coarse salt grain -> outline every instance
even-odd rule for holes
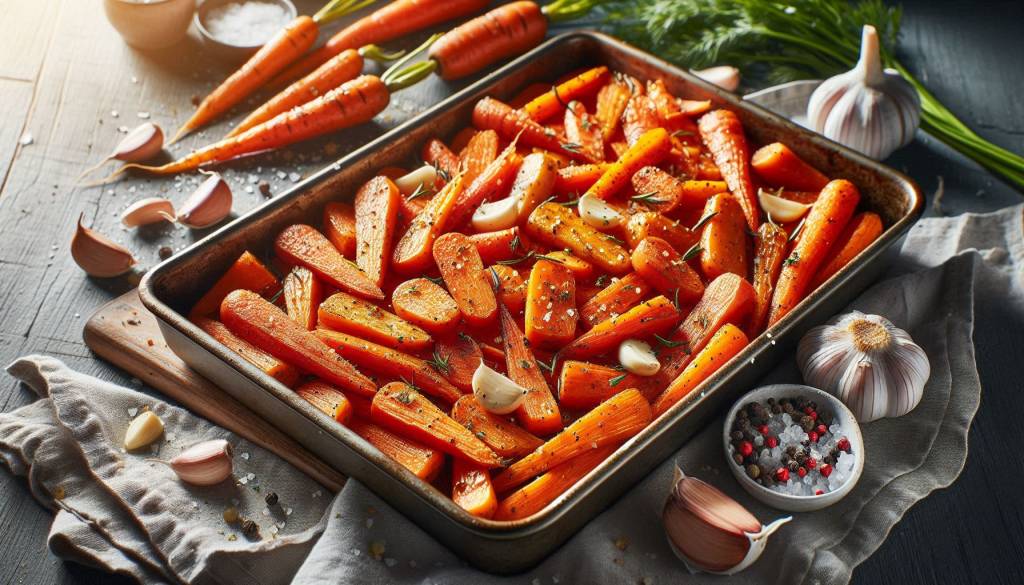
[[[214,7],[207,13],[203,23],[209,34],[218,40],[230,45],[250,47],[263,44],[273,36],[287,23],[288,15],[284,7],[275,3],[255,1],[246,1],[242,2],[232,2]]]

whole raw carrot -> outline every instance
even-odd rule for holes
[[[760,208],[751,177],[750,153],[741,121],[732,110],[718,109],[710,112],[701,117],[698,122],[701,139],[714,158],[715,163],[743,211],[750,231],[756,231],[760,225]]]
[[[542,122],[553,116],[568,104],[595,92],[609,79],[609,69],[604,65],[587,70],[554,87],[549,91],[538,96],[526,104],[522,109],[534,120]]]
[[[476,103],[473,110],[473,125],[481,129],[494,129],[503,139],[512,140],[518,138],[519,143],[525,146],[536,147],[586,163],[598,162],[587,152],[571,146],[564,136],[552,129],[541,126],[522,111],[515,109],[500,101],[490,97],[485,97]]]
[[[842,233],[810,285],[809,290],[814,290],[841,269],[876,239],[884,230],[881,218],[873,212],[863,212],[853,217]]]
[[[664,391],[652,405],[655,417],[659,416],[690,393],[702,382],[711,376],[748,344],[748,338],[736,325],[726,324],[711,338],[707,344],[693,359],[683,372]]]
[[[303,224],[296,224],[286,228],[275,238],[274,249],[277,256],[288,265],[303,265],[330,285],[369,299],[383,300],[384,295],[380,288],[368,278],[356,265],[344,258],[325,236],[310,226]]]
[[[610,199],[627,186],[635,173],[644,167],[657,164],[667,155],[670,148],[669,133],[662,128],[655,128],[646,132],[616,162],[610,164],[602,176],[585,193],[603,199]]]
[[[440,38],[430,49],[429,55],[438,65],[441,77],[447,80],[454,80],[473,74],[498,61],[520,54],[540,43],[546,35],[548,22],[536,2],[525,0],[502,5],[453,29]]]
[[[775,284],[780,273],[788,244],[788,238],[785,230],[776,224],[765,221],[760,228],[755,239],[753,269],[754,307],[747,325],[746,330],[747,336],[754,339],[764,328],[770,307]]]

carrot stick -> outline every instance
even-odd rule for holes
[[[628,389],[612,397],[578,419],[533,452],[513,464],[493,478],[494,490],[499,493],[505,492],[556,466],[600,447],[619,443],[638,433],[653,419],[650,405],[637,389]]]
[[[438,63],[441,77],[446,80],[455,80],[475,73],[492,64],[507,58],[518,55],[535,46],[543,40],[547,31],[547,20],[538,5],[531,1],[518,1],[500,6],[451,30],[443,36],[430,48],[429,57]]]
[[[220,312],[221,320],[234,334],[285,362],[301,370],[312,374],[343,389],[367,396],[373,395],[376,391],[376,384],[357,370],[348,362],[334,352],[311,332],[307,331],[290,319],[278,308],[251,291],[237,290],[228,295],[222,303]]]
[[[557,250],[541,255],[546,259],[559,264],[569,270],[577,281],[588,279],[594,274],[595,270],[594,266],[590,263],[577,257],[573,254],[564,250]]]
[[[603,139],[607,142],[612,138],[619,126],[622,115],[630,100],[633,93],[627,83],[621,82],[617,77],[600,89],[597,95],[595,116],[601,128]]]
[[[660,292],[671,296],[678,305],[687,305],[697,302],[705,291],[703,283],[697,274],[674,248],[665,240],[653,236],[645,239],[633,250],[631,257],[632,266],[638,275]]]
[[[584,221],[571,210],[555,202],[548,202],[539,206],[530,214],[525,227],[527,233],[533,239],[557,249],[569,249],[578,257],[596,266],[602,270],[617,275],[625,274],[630,268],[628,253],[624,248]]]
[[[323,297],[323,288],[319,280],[307,269],[303,267],[296,267],[285,277],[282,294],[287,314],[297,323],[308,330],[316,328],[317,314],[317,308],[320,304]]]
[[[578,145],[589,152],[597,160],[604,160],[604,143],[600,128],[581,102],[572,100],[567,106],[564,117],[564,125],[566,138],[571,143]]]
[[[709,199],[704,209],[703,218],[710,218],[703,226],[700,242],[700,267],[705,278],[712,280],[724,273],[733,273],[746,278],[750,272],[748,250],[747,225],[740,205],[733,196],[727,193],[722,193]]]
[[[276,278],[251,252],[245,251],[239,257],[217,282],[196,302],[189,314],[190,318],[215,316],[219,313],[221,301],[231,292],[238,289],[246,289],[266,297],[274,296],[281,286]]]
[[[589,409],[625,389],[642,387],[647,385],[645,378],[607,366],[574,360],[568,360],[563,363],[559,376],[558,389],[558,400],[561,407],[569,409]]]
[[[490,474],[486,468],[455,458],[452,463],[452,501],[474,516],[485,518],[491,518],[497,509],[498,504],[491,481]]]
[[[334,287],[345,290],[366,298],[382,300],[384,295],[380,288],[373,282],[356,266],[342,256],[326,237],[310,226],[302,224],[295,224],[284,229],[274,241],[274,250],[279,259],[287,264],[304,266],[310,270],[318,277]]]
[[[356,251],[356,239],[355,212],[350,204],[341,202],[330,202],[325,206],[323,223],[325,235],[329,240],[345,258],[354,259]]]
[[[595,92],[604,85],[609,77],[609,69],[604,65],[587,70],[553,87],[548,91],[538,96],[525,105],[522,109],[532,119],[538,122],[542,122],[558,113],[565,105],[582,98]]]
[[[549,435],[562,429],[561,415],[545,378],[528,343],[527,339],[520,330],[508,310],[502,307],[500,313],[506,366],[509,378],[530,392],[527,395],[515,414],[520,425],[530,432],[539,435]]]
[[[676,98],[678,104],[681,112],[687,116],[696,117],[707,113],[712,107],[712,100],[691,100]]]
[[[731,324],[726,324],[712,337],[704,348],[696,355],[683,372],[665,390],[653,404],[654,416],[658,416],[683,399],[701,383],[711,376],[747,345],[748,340],[745,334],[737,327]]]
[[[635,248],[645,239],[651,237],[658,237],[668,242],[680,254],[686,253],[699,240],[699,235],[680,223],[680,221],[671,219],[657,212],[640,212],[632,215],[626,225],[625,236],[626,242],[631,248]]]
[[[506,496],[500,503],[493,517],[496,520],[508,521],[526,518],[538,512],[561,495],[611,455],[618,447],[620,443],[614,443],[600,448],[591,450],[552,468],[533,481]]]
[[[484,264],[490,264],[523,256],[531,250],[532,246],[518,226],[503,230],[479,233],[468,236],[478,252]]]
[[[753,284],[755,293],[754,306],[746,330],[748,338],[755,338],[764,328],[766,319],[771,305],[771,301],[775,285],[782,267],[788,244],[788,236],[783,228],[773,223],[765,222],[761,226],[755,239],[755,247],[753,267]]]
[[[589,328],[616,315],[624,313],[642,301],[651,292],[652,287],[634,271],[608,285],[580,307],[580,319]]]
[[[634,174],[631,181],[634,190],[639,194],[652,194],[651,198],[643,200],[644,204],[656,211],[663,213],[668,213],[680,206],[687,207],[703,206],[708,198],[715,194],[728,191],[728,187],[724,182],[712,181],[681,180],[655,166],[649,166],[641,169]]]
[[[758,176],[773,186],[799,191],[820,191],[829,181],[828,177],[801,159],[789,147],[781,143],[777,142],[765,146],[757,150],[752,156],[751,165]]]
[[[300,377],[299,371],[292,366],[232,333],[223,323],[204,317],[193,317],[192,321],[205,332],[215,339],[270,376],[274,378],[286,386],[293,387],[298,381]]]
[[[433,345],[433,340],[425,331],[376,305],[342,292],[338,292],[325,299],[318,309],[319,326],[361,337],[391,347],[413,352],[427,349]]]
[[[434,242],[433,255],[445,284],[459,308],[464,320],[471,326],[482,327],[493,322],[497,315],[497,302],[489,276],[484,273],[484,267],[479,254],[467,236],[456,232],[450,232],[440,237]]]
[[[662,160],[670,148],[669,135],[663,128],[655,128],[643,134],[619,159],[610,165],[602,176],[588,189],[586,193],[603,199],[610,199],[626,187],[635,173],[643,167],[656,164]]]
[[[490,413],[481,406],[474,395],[468,394],[460,398],[452,408],[451,417],[462,424],[502,458],[519,458],[531,452],[541,445],[543,441],[519,426],[502,417]]]
[[[421,274],[430,267],[434,242],[443,231],[452,208],[461,193],[464,184],[461,176],[455,176],[430,202],[415,218],[395,245],[393,251],[392,266],[397,272],[408,275]]]
[[[382,285],[390,264],[392,249],[401,197],[397,186],[387,177],[379,176],[369,181],[356,193],[354,201],[357,245],[356,254],[356,264],[378,287]]]
[[[558,176],[557,164],[553,157],[543,152],[535,152],[525,156],[513,181],[509,196],[517,198],[519,202],[519,222],[525,222],[529,215],[539,204],[547,199],[551,194]]]
[[[483,354],[477,342],[471,337],[467,335],[459,335],[451,339],[438,341],[435,347],[431,364],[436,369],[449,381],[463,392],[472,392],[472,379],[476,370],[483,360]]]
[[[555,350],[572,341],[575,336],[577,318],[575,295],[575,280],[572,272],[562,264],[547,260],[540,260],[533,265],[528,282],[525,315],[525,334],[531,345],[536,347]]]
[[[586,163],[596,162],[589,153],[572,147],[566,148],[567,140],[564,136],[553,130],[542,126],[528,117],[523,111],[514,109],[504,103],[490,97],[485,97],[475,104],[472,117],[474,126],[481,129],[493,129],[504,139],[510,141],[518,137],[519,143],[528,147],[536,147]]]
[[[487,468],[501,467],[501,460],[496,454],[469,431],[408,385],[400,382],[393,382],[381,388],[373,398],[371,413],[372,421],[403,436],[461,459],[467,460]]]
[[[451,212],[448,227],[455,228],[461,226],[470,219],[476,209],[481,203],[500,199],[507,194],[517,173],[521,160],[516,151],[514,140],[509,146],[480,173],[460,196]]]
[[[880,217],[872,212],[863,212],[853,217],[829,252],[827,257],[823,262],[823,266],[814,277],[808,290],[814,290],[843,268],[880,235],[884,228]]]
[[[452,403],[462,396],[462,392],[453,385],[430,363],[424,360],[384,346],[373,343],[345,333],[322,329],[315,331],[317,337],[343,357],[358,366],[382,374],[407,380],[425,393],[438,398],[448,403]]]
[[[662,126],[661,122],[658,118],[655,105],[647,95],[633,95],[627,104],[622,116],[622,125],[627,144],[631,147],[635,145],[645,133]]]
[[[521,274],[513,267],[496,263],[488,268],[497,283],[495,293],[499,302],[503,305],[513,314],[517,314],[525,307],[527,290],[527,285]]]
[[[406,438],[392,432],[382,427],[362,419],[352,419],[348,425],[354,432],[383,453],[407,469],[416,476],[428,482],[433,481],[443,467],[445,459],[443,452]]]
[[[443,142],[435,138],[428,141],[424,146],[421,153],[424,162],[437,168],[442,176],[437,179],[444,179],[440,181],[435,180],[435,186],[439,188],[443,187],[450,179],[458,174],[460,162],[458,156],[453,153]]]
[[[673,327],[679,320],[679,312],[670,300],[662,295],[643,302],[624,313],[601,322],[563,348],[559,354],[565,357],[584,358],[601,354],[617,347],[623,341],[633,338],[642,338],[665,332]]]
[[[461,319],[461,315],[455,302],[444,288],[426,278],[415,278],[399,284],[392,293],[392,306],[396,314],[406,321],[435,335],[452,333]]]
[[[476,179],[497,157],[499,153],[499,138],[496,132],[490,129],[474,132],[466,145],[459,153],[459,164],[463,171],[464,179],[468,185],[472,184]]]
[[[343,425],[347,425],[352,418],[353,408],[350,402],[338,388],[319,380],[311,380],[300,385],[294,390],[297,394],[319,410]]]
[[[852,216],[860,198],[858,189],[847,180],[837,179],[828,183],[806,216],[803,228],[790,256],[785,260],[774,292],[768,325],[773,325],[795,307],[809,291],[809,286]]]
[[[714,158],[714,162],[720,170],[724,179],[740,205],[750,230],[755,232],[760,224],[760,208],[751,178],[750,163],[750,154],[742,125],[737,115],[730,110],[718,109],[702,116],[698,122],[701,139]]]
[[[597,163],[593,164],[573,165],[558,169],[553,191],[560,194],[577,194],[585,192],[604,174],[608,167],[608,163]]]

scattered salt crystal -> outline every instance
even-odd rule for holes
[[[239,483],[243,485],[245,485],[248,483],[248,479],[245,477],[243,477],[239,479]]]
[[[138,83],[138,78],[135,76],[131,76],[131,83],[136,84]]]
[[[232,2],[220,5],[209,10],[203,23],[211,36],[227,44],[246,47],[258,46],[270,39],[288,20],[288,14],[281,5],[270,2],[250,2]]]
[[[248,452],[244,452],[240,454],[240,457],[244,460],[249,460],[250,458],[250,453]]]
[[[286,516],[290,516],[293,512],[293,508],[289,507],[290,508],[286,508],[285,512]]]
[[[296,172],[292,172],[288,174],[288,178],[293,182],[297,182],[301,180],[301,175]]]
[[[269,516],[270,512],[268,508],[264,507],[261,512],[263,516]]]
[[[110,113],[110,115],[114,118],[118,118],[119,116],[119,112],[116,110],[112,110]]]
[[[172,442],[176,440],[176,435],[172,433],[173,434],[167,434],[166,439],[168,442]]]
[[[119,126],[117,129],[118,132],[122,133],[127,134],[129,130],[127,126]]]
[[[762,446],[764,443],[764,438],[762,435],[758,434],[754,439],[754,444],[757,446]]]
[[[247,479],[251,480],[255,479],[255,474],[253,473],[248,473],[246,477],[247,477]]]
[[[149,119],[152,115],[148,112],[137,112],[137,117],[141,119]]]
[[[276,175],[278,179],[284,179],[288,176],[285,172],[278,170],[280,171],[276,171]]]
[[[19,140],[19,145],[26,146],[31,144],[35,141],[33,135],[29,132],[25,132]]]
[[[138,413],[138,408],[133,407],[128,409],[127,410],[128,416],[131,417],[135,417]]]
[[[322,490],[319,490],[319,489],[312,493],[312,497],[314,498],[318,498],[322,496]]]

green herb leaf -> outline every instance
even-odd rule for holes
[[[610,378],[608,382],[611,387],[615,387],[625,379],[629,374],[622,374],[611,379]]]
[[[660,204],[667,203],[666,200],[655,197],[659,193],[656,191],[653,191],[645,193],[636,195],[631,197],[631,200],[637,201],[650,204]]]
[[[661,345],[667,348],[672,348],[677,347],[685,343],[681,342],[672,341],[657,334],[655,334],[654,337],[659,343]]]
[[[427,360],[427,363],[436,370],[446,375],[450,373],[450,357],[441,355],[436,349],[432,355],[431,359]]]
[[[682,260],[687,261],[695,257],[702,252],[703,249],[698,242],[687,250],[683,255]]]
[[[716,216],[719,212],[715,211],[707,214],[703,216],[692,226],[691,231],[696,231],[700,229],[708,222]]]

